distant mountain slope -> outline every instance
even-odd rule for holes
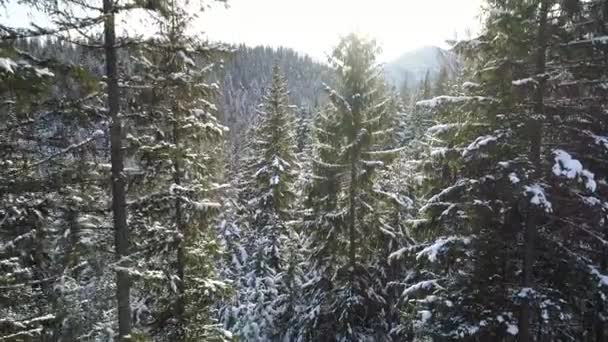
[[[386,78],[393,85],[400,87],[406,79],[410,86],[418,83],[423,80],[427,70],[432,78],[437,76],[443,65],[446,65],[451,73],[454,73],[458,67],[457,57],[451,52],[434,46],[426,46],[421,48],[408,52],[393,61],[387,63],[384,67]]]
[[[323,83],[331,84],[331,72],[327,65],[316,62],[306,55],[300,54],[288,48],[250,47],[239,45],[234,53],[225,60],[223,71],[218,77],[218,81],[222,90],[222,97],[220,101],[221,110],[225,124],[230,127],[232,138],[240,137],[243,130],[249,127],[256,115],[256,108],[260,103],[266,88],[270,86],[272,75],[272,67],[277,63],[287,78],[290,104],[307,109],[316,108],[324,103],[325,99],[323,88]]]

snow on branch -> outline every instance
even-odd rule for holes
[[[387,155],[393,155],[398,153],[406,149],[408,147],[406,146],[402,147],[388,150],[370,151],[366,151],[362,153],[370,156]]]
[[[449,104],[458,104],[470,102],[476,102],[480,103],[485,102],[496,102],[496,99],[491,97],[477,96],[451,96],[444,95],[429,99],[416,102],[416,107],[420,107],[429,109],[433,109],[437,107]]]
[[[417,253],[416,258],[418,260],[423,257],[428,259],[431,262],[437,262],[437,256],[445,250],[449,244],[461,242],[465,245],[469,245],[471,241],[471,237],[453,236],[449,237],[441,237],[437,239],[434,243],[424,248],[424,249]]]
[[[338,109],[343,111],[346,113],[351,114],[352,112],[351,107],[347,100],[335,91],[325,84],[324,85],[325,89],[328,93],[331,100],[334,105],[336,105]]]
[[[539,184],[534,184],[529,186],[525,186],[525,190],[524,193],[526,196],[530,196],[530,203],[534,205],[544,209],[548,213],[552,213],[552,204],[547,198],[544,191],[543,187]]]
[[[455,184],[444,189],[437,194],[431,197],[428,201],[430,203],[434,203],[438,202],[443,198],[461,189],[462,189],[468,185],[473,185],[478,183],[478,181],[469,179],[459,179]]]
[[[603,286],[607,286],[608,288],[608,276],[601,273],[597,268],[593,266],[589,266],[590,271],[592,275],[598,279],[599,285],[601,287]]]
[[[413,203],[413,202],[409,197],[405,196],[399,196],[399,194],[390,192],[386,192],[379,189],[374,189],[375,193],[386,197],[395,202],[395,203],[403,208],[408,209],[412,207]]]
[[[38,335],[42,332],[42,328],[38,326],[38,328],[31,329],[23,331],[18,332],[13,334],[2,336],[0,336],[0,341],[14,341],[19,337],[23,337],[27,336],[28,337],[32,337]]]
[[[513,80],[511,85],[518,86],[523,86],[531,84],[535,85],[539,84],[537,83],[539,82],[532,78],[526,78],[522,79]]]
[[[408,296],[422,290],[430,290],[434,288],[442,289],[442,288],[438,283],[438,279],[433,279],[435,280],[428,280],[422,281],[410,286],[403,291],[402,296]]]
[[[589,191],[593,192],[597,189],[597,184],[594,178],[594,174],[588,170],[583,168],[583,166],[581,162],[575,159],[568,153],[559,149],[553,152],[555,163],[552,169],[554,175],[561,177],[565,177],[568,179],[584,179],[585,185]]]
[[[606,36],[600,36],[582,40],[574,40],[567,43],[567,45],[578,45],[589,44],[589,43],[593,45],[603,45],[608,44],[608,36],[604,35]]]
[[[589,136],[595,140],[595,144],[601,146],[603,146],[607,153],[608,153],[608,137],[606,136],[602,136],[596,135],[588,131],[585,132],[589,135]]]
[[[313,158],[313,162],[318,165],[323,167],[330,168],[338,169],[346,167],[348,165],[342,164],[337,164],[327,163],[315,158],[314,160]]]
[[[491,144],[497,142],[499,137],[497,136],[489,135],[485,135],[477,138],[462,152],[462,156],[465,157],[478,150],[481,148]]]
[[[0,70],[1,70],[7,73],[14,74],[14,72],[13,68],[17,67],[17,63],[15,63],[12,59],[3,57],[1,58],[0,59]]]

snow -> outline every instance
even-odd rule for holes
[[[3,341],[4,340],[12,340],[18,338],[16,337],[28,336],[32,337],[30,336],[40,335],[43,329],[42,327],[36,327],[38,328],[31,329],[24,331],[20,331],[16,333],[2,336]]]
[[[473,82],[467,81],[462,84],[463,88],[468,89],[472,88],[476,88],[480,86],[480,84]]]
[[[601,36],[599,37],[595,37],[591,40],[593,43],[594,44],[608,44],[608,36]]]
[[[55,315],[51,314],[46,314],[48,315],[45,315],[30,319],[31,320],[29,320],[21,322],[27,325],[30,325],[34,323],[46,321],[55,319]]]
[[[517,335],[519,331],[517,326],[513,324],[508,324],[507,327],[507,333],[511,334],[511,335],[515,336]]]
[[[382,167],[385,165],[384,162],[380,161],[375,161],[361,160],[361,163],[365,166],[369,168],[376,167]]]
[[[491,135],[484,135],[486,136],[481,136],[477,138],[462,152],[462,156],[464,157],[468,155],[474,151],[479,150],[480,148],[492,143],[496,142],[498,139],[498,137]]]
[[[473,101],[482,102],[491,102],[495,101],[493,98],[480,96],[449,96],[443,95],[428,100],[424,100],[416,102],[416,106],[431,109],[435,108],[442,105],[449,104],[456,104],[460,103]]]
[[[216,208],[220,208],[221,204],[217,202],[209,201],[193,201],[192,203],[195,209],[198,210],[204,211],[208,209]]]
[[[553,173],[558,176],[565,176],[570,179],[576,178],[583,168],[581,163],[577,160],[573,159],[568,153],[562,150],[554,150],[556,164],[553,167]]]
[[[471,241],[471,237],[450,236],[452,237],[443,237],[439,238],[432,244],[426,247],[416,255],[417,260],[425,256],[430,262],[436,262],[438,254],[444,251],[446,247],[449,244],[460,241],[467,246]]]
[[[454,203],[442,202],[430,202],[426,201],[428,202],[420,208],[418,209],[419,213],[423,213],[432,208],[437,207],[449,207]]]
[[[53,73],[47,68],[39,69],[37,68],[35,69],[37,77],[53,77],[56,75]]]
[[[417,283],[405,289],[402,296],[406,296],[420,290],[428,290],[435,287],[440,287],[437,282],[437,280],[426,280]]]
[[[594,37],[589,39],[583,40],[577,40],[569,42],[569,44],[582,43],[587,43],[589,42],[595,45],[596,44],[608,44],[608,36],[604,35],[606,36],[602,36]]]
[[[449,151],[449,148],[444,147],[441,147],[437,148],[433,148],[431,151],[430,156],[433,157],[445,157],[447,152]]]
[[[515,172],[513,172],[509,174],[509,178],[512,184],[517,184],[521,181],[520,180],[517,176]]]
[[[412,250],[412,248],[410,247],[404,247],[390,254],[388,259],[390,260],[388,261],[395,259],[401,259],[403,255]]]
[[[254,177],[259,177],[261,174],[265,174],[268,170],[267,166],[263,166],[254,173]]]
[[[2,70],[8,73],[14,73],[13,67],[16,67],[17,65],[14,61],[8,58],[0,57],[0,70]]]
[[[428,219],[420,218],[422,219],[409,219],[405,221],[408,224],[412,226],[412,228],[416,229],[425,224],[428,222]]]
[[[525,186],[524,195],[533,195],[530,199],[530,203],[534,205],[545,209],[545,212],[550,213],[552,212],[552,204],[548,200],[545,194],[542,186],[538,184],[534,184],[529,186]]]
[[[377,156],[390,155],[397,154],[402,151],[403,151],[408,147],[406,146],[402,147],[396,148],[395,149],[383,150],[372,151],[368,151],[362,152],[365,154],[371,156]]]
[[[600,286],[608,286],[608,276],[603,274],[596,268],[592,266],[589,266],[590,270],[590,271],[598,280]]]
[[[382,195],[392,200],[397,204],[403,208],[407,209],[412,207],[413,205],[413,200],[406,196],[400,196],[399,194],[390,192],[386,192],[378,189],[374,189],[374,192],[380,195]]]
[[[608,137],[596,135],[590,132],[585,132],[595,140],[595,144],[602,146],[606,149],[606,152],[608,152]]]
[[[548,321],[549,317],[549,315],[547,310],[542,310],[541,317],[544,319],[542,320]]]
[[[592,207],[597,206],[599,206],[602,202],[599,198],[591,196],[587,197],[588,196],[581,196],[582,199],[585,204]]]
[[[569,153],[559,149],[554,151],[555,159],[555,163],[552,169],[553,173],[557,176],[563,176],[569,179],[584,178],[586,188],[593,193],[597,188],[597,184],[594,178],[594,174],[584,168],[580,161],[573,159]]]
[[[277,175],[273,176],[270,180],[270,185],[275,185],[279,184],[279,177],[280,176]]]
[[[282,159],[275,156],[273,159],[272,164],[273,167],[277,168],[281,171],[285,171],[284,170],[283,164],[287,164],[288,166],[288,163],[283,160]]]
[[[188,189],[180,185],[173,183],[169,186],[169,191],[172,195],[173,194],[177,192],[188,192]]]
[[[431,319],[432,315],[431,311],[427,310],[421,310],[420,312],[419,310],[420,318],[420,325],[424,325]]]
[[[438,134],[442,134],[450,130],[458,128],[463,127],[463,124],[457,123],[450,123],[448,124],[441,124],[435,125],[427,129],[427,133],[433,135]]]
[[[534,297],[535,292],[534,289],[528,287],[524,287],[517,293],[517,297],[522,298],[530,298]]]
[[[435,195],[434,195],[427,201],[430,203],[435,203],[439,202],[442,198],[470,184],[475,184],[476,181],[467,179],[459,179],[455,184],[444,189]]]
[[[182,60],[185,64],[193,67],[196,65],[194,61],[189,57],[185,54],[185,52],[180,50],[180,51],[177,52],[177,54]]]
[[[523,79],[513,80],[512,83],[512,85],[517,86],[519,86],[531,84],[538,84],[538,83],[535,79],[531,78],[525,78]]]

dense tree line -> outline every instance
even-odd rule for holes
[[[451,52],[459,55],[458,71],[446,66],[435,77],[425,76],[415,90],[394,88],[384,80],[377,42],[352,34],[340,39],[325,65],[287,49],[217,45],[186,33],[193,17],[184,1],[101,1],[94,3],[71,1],[28,2],[49,14],[54,25],[26,30],[0,26],[0,319],[0,341],[586,341],[605,342],[608,275],[608,125],[607,108],[608,4],[604,1],[540,0],[486,1],[483,30],[477,38],[456,42]],[[134,11],[147,12],[158,34],[148,37],[118,35],[115,19]]]

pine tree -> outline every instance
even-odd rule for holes
[[[561,49],[574,39],[566,9],[556,2],[540,0],[531,2],[491,3],[484,34],[477,39],[459,44],[458,48],[474,62],[475,87],[464,85],[451,96],[441,96],[418,104],[419,108],[430,108],[439,124],[428,129],[427,151],[424,157],[425,186],[420,189],[426,204],[420,208],[421,218],[412,226],[421,244],[401,251],[418,262],[419,268],[414,277],[410,275],[404,294],[410,304],[405,311],[415,319],[413,329],[422,336],[488,340],[507,339],[512,335],[523,341],[541,340],[582,339],[587,333],[584,325],[586,312],[580,310],[580,302],[593,308],[598,293],[584,294],[578,289],[602,281],[602,274],[579,247],[588,243],[573,240],[572,222],[592,226],[568,208],[577,207],[589,217],[598,217],[600,209],[595,200],[584,204],[595,193],[602,192],[595,179],[597,150],[586,156],[579,152],[575,158],[570,152],[578,150],[583,137],[571,138],[589,129],[580,127],[581,122],[569,118],[567,112],[575,111],[582,98],[578,93],[565,93],[564,89],[579,73],[577,64],[559,58]],[[596,128],[605,126],[600,116],[590,120]]]
[[[224,49],[185,35],[192,19],[181,2],[170,2],[165,7],[159,21],[161,36],[145,44],[145,48],[136,55],[138,75],[133,75],[126,86],[134,93],[130,102],[130,109],[134,124],[128,137],[137,165],[137,174],[132,177],[130,208],[133,214],[132,224],[137,234],[138,253],[146,257],[128,267],[131,277],[140,281],[134,286],[138,290],[136,301],[143,304],[135,316],[143,319],[142,324],[151,326],[153,335],[166,340],[194,341],[200,339],[221,338],[224,334],[215,321],[215,304],[228,285],[217,279],[215,266],[220,247],[215,240],[213,213],[222,205],[217,200],[217,191],[223,188],[216,183],[220,178],[222,138],[227,130],[216,118],[216,107],[213,103],[217,89],[215,85],[207,83],[210,59]]]
[[[434,82],[434,86],[432,92],[434,96],[437,96],[441,95],[446,94],[449,86],[450,76],[448,69],[446,65],[443,65],[441,68],[436,80]]]
[[[117,48],[120,42],[116,36],[115,18],[118,13],[140,8],[142,4],[136,1],[128,4],[123,7],[111,0],[104,0],[99,7],[71,1],[39,1],[31,4],[45,11],[55,25],[52,29],[39,27],[33,30],[7,30],[6,39],[13,39],[31,36],[54,35],[69,39],[73,31],[77,33],[86,32],[103,22],[103,43],[95,41],[91,46],[104,50],[105,58],[106,89],[110,134],[110,147],[112,195],[112,206],[114,230],[115,234],[114,240],[116,256],[116,262],[121,263],[129,254],[129,230],[127,224],[126,191],[126,180],[124,176],[124,152],[122,142],[123,137],[121,117],[119,116],[120,108],[120,100],[118,60]],[[116,290],[118,325],[118,335],[120,340],[128,339],[131,331],[130,281],[127,274],[118,266],[116,276]],[[78,9],[86,13],[92,11],[90,15],[74,15]]]
[[[412,94],[413,89],[412,89],[412,84],[410,84],[410,77],[408,73],[406,73],[400,86],[399,87],[399,94],[403,103],[407,106],[410,106],[412,99],[414,94]],[[415,89],[415,84],[414,87]]]
[[[0,142],[3,166],[0,176],[1,199],[0,244],[1,286],[4,292],[0,330],[0,338],[8,340],[53,339],[76,339],[88,333],[94,334],[95,324],[103,324],[105,311],[110,308],[104,298],[110,289],[99,260],[108,255],[102,250],[109,242],[104,230],[108,218],[103,208],[107,198],[101,187],[104,174],[103,154],[97,149],[103,145],[105,135],[99,121],[95,119],[99,112],[86,95],[97,90],[96,84],[87,81],[88,75],[81,67],[65,64],[53,59],[42,60],[16,47],[17,42],[3,43],[0,73],[3,85],[0,90],[6,115],[1,127],[3,133]],[[95,313],[90,320],[83,320],[80,313],[93,309]],[[88,302],[78,300],[86,295]]]
[[[424,77],[420,83],[416,100],[420,100],[427,99],[431,98],[433,96],[432,81],[430,70],[427,70]]]
[[[387,261],[377,251],[386,247],[385,243],[387,236],[397,236],[398,227],[391,227],[380,210],[381,204],[395,197],[378,189],[378,171],[395,157],[396,151],[386,149],[393,146],[393,121],[396,115],[394,103],[388,95],[375,62],[377,48],[374,42],[363,39],[355,35],[348,35],[335,49],[331,60],[338,77],[338,91],[329,89],[331,104],[317,119],[315,126],[315,152],[313,162],[313,180],[309,196],[312,219],[308,228],[312,237],[311,246],[314,260],[312,284],[307,289],[311,300],[309,317],[306,317],[306,338],[316,340],[389,340],[390,323],[387,318],[387,305],[383,264]]]
[[[278,66],[274,66],[272,83],[259,111],[258,122],[253,134],[251,166],[253,179],[249,181],[245,189],[249,200],[247,205],[250,218],[243,236],[249,256],[242,272],[242,277],[239,281],[241,288],[237,290],[238,297],[234,314],[236,322],[230,329],[242,339],[254,341],[280,339],[282,334],[286,333],[286,326],[282,326],[294,312],[285,311],[293,301],[294,294],[285,292],[289,289],[293,289],[299,275],[295,267],[298,261],[295,255],[296,249],[292,247],[287,254],[287,245],[295,242],[298,237],[288,223],[293,218],[295,199],[294,185],[297,178],[296,172],[298,165],[296,152],[294,119],[288,101],[288,94],[286,84]]]

